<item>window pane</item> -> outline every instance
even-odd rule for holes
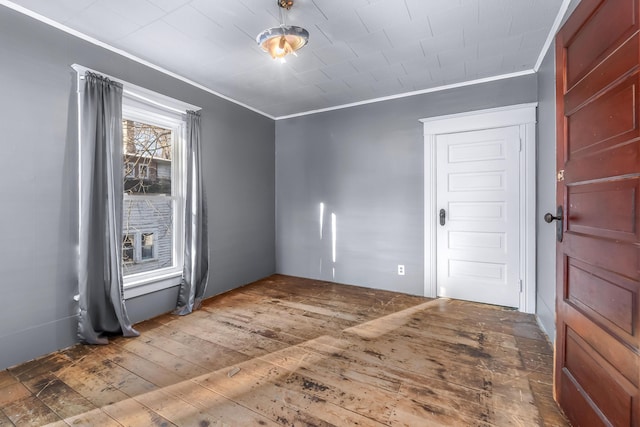
[[[171,184],[172,178],[171,173],[173,135],[170,129],[130,120],[123,120],[124,183],[125,193],[130,195],[171,194]]]
[[[143,233],[141,236],[141,259],[146,260],[153,259],[154,239],[154,233]]]
[[[125,265],[134,262],[134,250],[135,252],[134,243],[134,236],[126,233],[123,237],[123,251],[122,249],[123,263]]]
[[[124,199],[124,216],[123,227],[125,235],[138,235],[140,251],[139,259],[134,258],[133,262],[123,262],[123,274],[126,275],[145,272],[173,266],[173,216],[172,211],[173,201],[169,199],[149,200],[138,200],[134,197],[129,197]]]
[[[125,177],[130,178],[135,178],[135,164],[132,162],[125,162],[124,165],[124,171]]]

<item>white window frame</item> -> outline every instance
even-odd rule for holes
[[[168,112],[153,105],[147,105],[138,101],[134,98],[124,96],[122,110],[123,118],[172,130],[172,160],[171,164],[172,184],[172,195],[155,194],[151,195],[123,195],[123,200],[149,200],[158,201],[171,200],[173,204],[173,248],[172,252],[173,266],[124,276],[125,298],[134,293],[138,294],[142,290],[144,294],[179,284],[183,270],[184,238],[184,208],[186,184],[185,179],[185,121],[183,115]],[[136,262],[141,263],[140,253],[141,247],[140,233],[136,233],[136,240]],[[141,288],[136,291],[129,291],[134,288]]]
[[[168,121],[177,127],[177,134],[180,138],[180,145],[182,149],[172,160],[172,186],[179,185],[182,207],[174,210],[174,241],[180,241],[180,245],[174,244],[174,267],[166,269],[126,276],[124,280],[124,298],[127,299],[169,288],[180,284],[183,270],[184,238],[184,197],[186,190],[185,163],[186,159],[185,146],[185,114],[187,110],[197,111],[201,108],[133,84],[126,82],[102,72],[88,68],[75,63],[71,67],[77,72],[77,92],[81,95],[82,87],[81,81],[87,71],[98,74],[123,84],[123,118],[128,118],[132,115],[139,117],[143,122],[165,126]],[[78,111],[79,115],[78,130],[78,135],[81,135],[81,96],[78,96]],[[82,187],[82,181],[78,179],[78,192]],[[144,196],[147,197],[168,197],[165,195]],[[82,142],[79,137],[79,150],[82,150]],[[82,166],[79,162],[78,172]],[[83,156],[78,155],[79,161]]]

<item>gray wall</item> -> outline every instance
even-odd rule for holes
[[[538,71],[538,112],[537,135],[538,144],[537,169],[537,310],[538,321],[551,340],[555,341],[556,254],[555,224],[547,224],[543,219],[544,214],[548,212],[555,214],[556,210],[556,133],[555,54],[555,43],[552,43],[548,50]],[[581,0],[572,0],[569,5],[562,23],[564,23],[579,4]]]
[[[3,243],[0,247],[0,369],[73,344],[76,330],[76,305],[72,298],[77,291],[76,266],[77,228],[77,154],[75,74],[69,65],[78,63],[161,93],[202,107],[202,134],[206,187],[209,207],[212,272],[207,295],[217,294],[271,274],[275,271],[275,220],[274,121],[115,54],[80,40],[0,6],[0,138],[3,153],[0,171],[0,233]],[[173,288],[155,294],[138,297],[126,302],[132,319],[138,321],[171,310],[177,299],[177,289]]]
[[[422,295],[424,268],[423,227],[424,215],[423,174],[423,129],[419,119],[428,117],[537,101],[537,76],[529,75],[520,77],[284,120],[276,122],[276,247],[277,271],[281,273]],[[336,263],[332,259],[330,222],[330,213],[337,215]],[[325,203],[324,232],[320,237],[320,203]],[[406,276],[397,276],[397,264],[405,264]]]
[[[556,204],[556,181],[555,177],[556,169],[555,76],[555,50],[552,44],[545,57],[538,72],[538,110],[537,137],[538,141],[537,174],[537,315],[541,325],[552,341],[555,337],[555,317],[556,249],[555,224],[547,224],[543,219],[545,212],[552,212],[555,216]]]

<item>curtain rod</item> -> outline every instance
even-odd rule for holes
[[[102,72],[94,70],[78,64],[74,64],[70,66],[77,72],[79,79],[83,80],[85,72],[91,72],[106,77],[123,85],[123,94],[147,103],[178,113],[183,114],[188,110],[196,111],[201,110],[201,107],[196,106],[156,92],[119,79]]]

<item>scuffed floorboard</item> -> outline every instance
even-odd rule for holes
[[[136,326],[142,336],[133,339],[115,338],[109,346],[76,346],[0,372],[0,426],[42,425],[151,426],[271,426],[568,426],[552,397],[552,350],[532,316],[495,306],[445,299],[434,300],[396,293],[277,275],[207,300],[201,309],[184,318],[167,314]]]

